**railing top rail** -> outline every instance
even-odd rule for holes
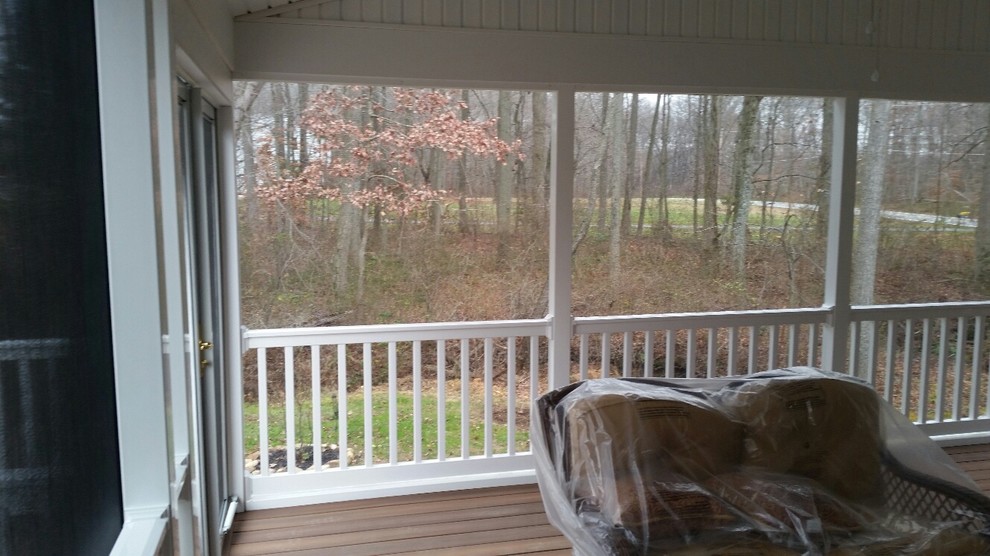
[[[855,321],[873,321],[892,320],[957,317],[990,316],[990,301],[978,301],[974,302],[929,303],[909,304],[885,305],[852,306],[851,319]]]
[[[614,333],[644,331],[721,328],[741,326],[757,326],[824,323],[830,312],[827,308],[806,308],[770,310],[680,313],[603,317],[578,317],[574,319],[574,334],[603,333]]]
[[[549,334],[549,319],[514,320],[343,326],[247,330],[244,334],[244,348],[353,344],[412,341],[456,340],[466,338],[522,337]],[[573,319],[573,334],[618,333],[630,332],[809,324],[824,324],[831,312],[828,307],[817,308],[654,314],[614,316],[578,317]],[[851,317],[854,321],[919,319],[928,318],[990,316],[990,301],[852,306]],[[0,355],[5,345],[11,342],[0,342]]]
[[[244,349],[268,347],[353,344],[413,341],[456,340],[466,338],[527,337],[548,334],[549,321],[545,319],[514,320],[372,325],[247,330],[244,334]]]

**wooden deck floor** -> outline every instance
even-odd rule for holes
[[[570,545],[547,520],[536,484],[520,486],[439,493],[256,511],[240,514],[235,522],[230,554],[234,556],[267,554],[349,556],[396,554],[465,555],[539,554],[548,556],[570,554]]]
[[[372,556],[389,554],[470,556],[524,554],[551,556],[571,554],[569,543],[548,523],[537,487],[533,484],[513,487],[460,491],[255,511],[239,514],[234,524],[230,555],[235,556],[277,554],[281,555]],[[984,491],[990,493],[990,445],[950,448],[946,450],[978,484]]]
[[[975,445],[971,446],[964,446],[944,449],[973,480],[974,480],[984,493],[990,494],[990,445]]]

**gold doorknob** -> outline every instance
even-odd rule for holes
[[[204,351],[213,348],[213,344],[210,342],[204,341],[200,341],[199,344],[199,349],[200,351]]]

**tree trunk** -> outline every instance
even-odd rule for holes
[[[352,249],[357,233],[356,219],[355,214],[360,212],[359,207],[347,202],[342,202],[337,217],[337,229],[336,248],[334,254],[334,259],[336,272],[334,286],[337,297],[341,297],[345,295],[349,286]]]
[[[637,235],[642,235],[643,231],[645,214],[647,210],[647,200],[648,196],[647,185],[650,179],[650,172],[652,168],[652,164],[661,105],[667,95],[658,95],[654,109],[650,130],[640,189],[640,205],[636,231]]]
[[[732,226],[732,253],[737,279],[741,281],[745,280],[747,234],[749,213],[752,196],[752,177],[750,173],[750,162],[753,151],[753,137],[762,96],[745,96],[739,118],[733,164],[733,187],[735,202],[734,218]]]
[[[429,179],[426,187],[435,191],[441,191],[445,188],[444,177],[446,162],[446,155],[432,148],[428,157],[429,171]],[[435,236],[439,237],[442,232],[444,203],[442,197],[430,202],[429,210],[430,218],[430,222]]]
[[[355,296],[355,303],[360,304],[364,298],[367,243],[369,233],[365,224],[367,220],[366,209],[360,209],[359,215],[360,221],[360,239],[357,246],[357,263],[358,269],[357,288]]]
[[[514,206],[512,211],[513,219],[512,225],[514,232],[518,232],[522,223],[535,228],[536,220],[535,212],[536,202],[535,187],[530,187],[526,179],[527,171],[525,161],[518,157],[513,159],[511,167],[513,176]],[[512,141],[522,142],[522,133],[526,95],[520,93],[512,109],[513,116],[511,129],[513,134]]]
[[[862,186],[859,196],[859,204],[860,212],[857,232],[853,252],[853,269],[851,289],[851,300],[853,304],[873,304],[877,253],[879,242],[881,203],[888,155],[891,102],[886,100],[870,100],[868,137],[863,153],[863,178],[860,182]]]
[[[867,142],[863,151],[863,177],[860,181],[859,203],[860,215],[853,250],[853,269],[850,290],[851,303],[855,305],[868,305],[873,303],[876,277],[876,266],[879,242],[881,205],[889,147],[891,100],[871,100],[870,104]],[[868,354],[872,351],[873,323],[863,322],[859,332],[859,353],[851,355],[858,358],[857,369],[865,369]]]
[[[532,188],[537,199],[536,209],[540,215],[535,221],[542,229],[547,212],[548,188],[547,183],[550,141],[549,140],[549,132],[547,102],[547,93],[542,91],[534,91],[532,101],[533,147],[530,166],[532,170]]]
[[[301,170],[307,166],[309,161],[308,142],[308,135],[306,127],[301,124],[302,119],[302,115],[307,107],[309,102],[309,83],[297,83],[299,91],[298,98],[298,111],[300,124],[298,128],[299,137],[298,141],[299,153],[299,166]]]
[[[608,163],[611,144],[610,137],[610,131],[612,127],[611,121],[609,117],[609,111],[610,93],[602,93],[601,99],[602,103],[601,131],[602,141],[601,149],[598,167],[599,174],[597,192],[598,205],[597,222],[596,227],[599,233],[604,233],[606,226],[607,197],[608,185]]]
[[[294,176],[297,172],[297,159],[295,151],[296,144],[296,120],[294,111],[295,107],[292,101],[292,93],[291,88],[292,84],[288,83],[282,83],[281,87],[282,95],[282,105],[284,112],[284,128],[282,144],[284,149],[286,169]]]
[[[495,201],[496,211],[497,255],[499,260],[503,261],[507,260],[508,254],[511,219],[512,171],[507,160],[506,163],[497,163]],[[512,119],[512,110],[511,93],[506,91],[498,91],[498,113],[497,134],[501,140],[511,143],[513,139],[511,127]]]
[[[623,181],[623,190],[622,209],[620,230],[623,235],[628,235],[631,228],[631,197],[635,179],[636,153],[636,142],[638,130],[639,108],[639,94],[633,93],[631,100],[629,122],[625,152],[625,171]]]
[[[827,235],[830,191],[831,160],[833,143],[834,115],[833,101],[827,98],[823,100],[822,120],[821,150],[819,157],[819,169],[814,200],[816,207],[816,228],[818,237],[823,238]]]
[[[235,104],[235,123],[234,127],[237,131],[244,167],[243,175],[244,179],[242,184],[246,210],[246,219],[249,224],[257,220],[258,209],[256,164],[255,162],[256,148],[253,140],[251,111],[255,102],[263,88],[259,82],[245,82]]]
[[[670,224],[668,197],[669,197],[669,178],[668,174],[669,162],[670,122],[670,106],[671,100],[670,95],[664,95],[663,116],[661,126],[661,147],[658,174],[659,184],[658,217],[654,227],[654,233],[662,233],[665,238],[672,238],[672,228]]]
[[[915,107],[915,127],[914,131],[911,135],[912,151],[912,161],[911,159],[912,171],[910,195],[912,203],[919,203],[923,198],[921,190],[921,167],[923,163],[921,140],[923,126],[922,111],[921,107]]]
[[[762,193],[761,214],[759,232],[759,238],[761,242],[766,241],[766,233],[767,211],[769,201],[771,196],[770,192],[775,180],[774,173],[774,169],[776,158],[776,147],[775,136],[779,114],[779,110],[782,99],[778,97],[775,102],[771,111],[766,133],[767,148],[769,152],[768,156],[766,184]]]
[[[613,99],[609,108],[610,115],[609,119],[612,125],[612,132],[608,140],[614,146],[610,169],[611,197],[609,209],[609,232],[610,236],[609,251],[609,275],[613,284],[617,284],[620,277],[620,261],[622,226],[620,207],[623,201],[623,189],[619,184],[623,182],[622,177],[625,170],[625,154],[622,142],[625,134],[624,125],[625,116],[623,95],[619,93]]]
[[[458,229],[463,234],[467,233],[470,228],[468,215],[467,196],[467,155],[466,153],[461,156],[458,165]],[[460,114],[461,119],[465,121],[470,120],[469,94],[467,89],[462,90],[462,104]]]
[[[702,217],[703,237],[708,248],[713,249],[717,248],[719,240],[719,234],[717,218],[718,214],[718,175],[719,153],[719,110],[720,98],[711,94],[707,99],[708,108],[705,120],[704,148],[703,212]]]
[[[243,193],[245,201],[246,219],[248,223],[256,222],[258,213],[257,182],[255,155],[255,146],[249,117],[245,115],[240,126],[237,127],[243,155]]]
[[[986,120],[988,128],[983,141],[984,147],[984,152],[982,170],[982,182],[980,191],[978,211],[976,215],[978,219],[975,238],[975,250],[974,257],[976,282],[985,291],[990,291],[990,106],[988,106]]]
[[[272,106],[273,125],[272,136],[278,165],[280,170],[285,168],[288,160],[285,142],[285,129],[286,131],[284,96],[282,93],[283,83],[269,83]]]
[[[692,227],[694,239],[701,239],[701,226],[699,216],[699,201],[701,197],[701,193],[704,171],[704,156],[706,141],[706,124],[709,107],[706,96],[697,95],[698,108],[692,111],[689,105],[689,112],[695,120],[694,163],[694,176],[692,192]]]

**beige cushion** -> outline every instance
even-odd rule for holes
[[[878,495],[880,487],[880,446],[879,413],[876,395],[868,386],[836,378],[823,378],[813,377],[784,378],[750,381],[722,392],[723,403],[745,424],[746,431],[744,464],[777,472],[797,474],[817,481],[840,496],[852,500],[865,500]]]
[[[596,504],[603,516],[612,523],[636,532],[647,545],[651,539],[680,538],[684,543],[705,532],[721,532],[741,522],[740,518],[732,512],[717,498],[695,483],[673,480],[646,481],[642,482],[626,478],[617,481],[616,488]]]
[[[704,398],[690,399],[676,392],[658,391],[655,397],[645,397],[630,393],[601,394],[585,397],[576,401],[567,413],[570,471],[575,496],[598,495],[614,487],[613,482],[628,477],[647,480],[658,475],[673,472],[691,480],[700,481],[735,468],[742,456],[742,428]]]
[[[717,476],[705,484],[708,490],[743,513],[761,530],[806,532],[813,534],[823,531],[844,534],[859,530],[872,521],[872,518],[836,498],[815,481],[782,474],[746,470]]]

